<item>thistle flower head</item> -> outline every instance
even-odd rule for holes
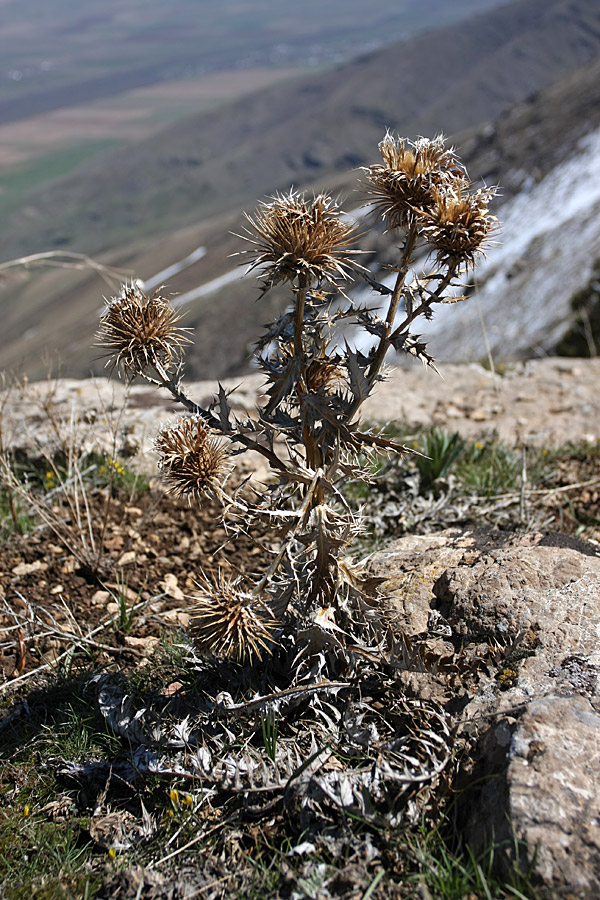
[[[308,200],[301,194],[292,191],[285,195],[275,195],[268,204],[264,202],[253,217],[245,215],[252,230],[245,229],[248,234],[241,236],[255,246],[252,250],[242,251],[252,255],[254,259],[249,268],[263,267],[263,293],[280,282],[294,282],[304,278],[307,283],[327,284],[334,285],[335,278],[345,278],[352,265],[351,257],[361,251],[350,249],[355,227],[343,220],[338,205],[330,196],[322,193]]]
[[[224,659],[233,659],[243,662],[260,661],[265,651],[269,651],[277,621],[273,619],[266,607],[255,597],[241,588],[239,579],[232,579],[220,570],[216,581],[211,582],[204,576],[198,584],[198,593],[191,597],[194,604],[191,610],[191,634],[198,652],[203,655],[211,655]]]
[[[494,194],[493,190],[485,189],[469,192],[458,189],[434,189],[434,204],[419,212],[422,234],[431,247],[436,249],[439,262],[460,263],[468,268],[475,266],[475,258],[478,253],[484,253],[490,237],[497,229],[497,218],[489,213],[488,206]]]
[[[122,286],[120,295],[110,299],[106,312],[101,316],[97,342],[106,352],[112,365],[120,369],[125,376],[143,375],[158,365],[168,369],[174,362],[178,362],[183,354],[183,345],[190,342],[186,335],[187,330],[176,326],[180,319],[168,300],[156,294],[152,297],[147,297],[140,288],[133,284]]]
[[[159,432],[155,442],[155,448],[160,455],[159,465],[165,477],[169,491],[177,496],[185,496],[197,500],[207,493],[218,492],[231,470],[228,448],[224,441],[212,433],[199,417],[182,417],[172,426],[166,427]]]
[[[327,394],[331,394],[343,389],[347,386],[344,371],[342,367],[331,361],[326,359],[313,359],[307,367],[305,376],[306,380],[306,385],[309,391],[315,393],[320,390]]]
[[[463,182],[466,178],[465,170],[455,157],[453,150],[445,147],[445,138],[441,135],[433,139],[420,138],[414,142],[395,137],[388,132],[379,146],[383,163],[372,165],[366,170],[374,205],[380,212],[388,228],[405,227],[413,210],[427,208],[432,202],[432,190],[435,186],[452,181]]]

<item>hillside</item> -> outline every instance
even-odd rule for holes
[[[141,86],[172,81],[191,74],[236,69],[245,70],[272,65],[318,66],[332,59],[346,59],[365,49],[422,31],[429,16],[442,25],[498,4],[503,0],[428,0],[427,9],[417,0],[332,0],[305,0],[301,7],[270,0],[252,0],[252,4],[241,4],[236,0],[202,0],[201,6],[193,0],[173,0],[167,5],[156,0],[130,0],[126,5],[118,0],[87,0],[84,9],[78,0],[56,0],[50,5],[44,0],[3,0],[0,81],[0,123],[19,121],[46,111],[114,95]]]
[[[3,232],[0,254],[4,258],[55,246],[94,253],[136,236],[159,233],[246,205],[259,196],[290,185],[300,186],[368,162],[386,127],[410,134],[452,133],[496,118],[500,113],[600,54],[600,8],[594,0],[518,0],[459,24],[427,33],[409,41],[393,45],[332,70],[261,91],[225,109],[199,115],[142,142],[80,166],[74,174],[37,193],[12,219],[10,233]]]
[[[331,0],[326,4],[311,0],[299,5],[260,0],[240,4],[239,0],[175,0],[167,6],[158,0],[131,0],[124,6],[120,0],[87,0],[84,11],[76,0],[56,0],[50,10],[44,0],[1,0],[0,61],[0,237],[11,232],[14,211],[35,209],[38,195],[52,182],[75,173],[80,165],[102,160],[107,152],[145,139],[169,126],[174,135],[181,120],[243,97],[277,82],[329,69],[360,54],[413,35],[435,23],[439,28],[500,4],[504,0],[426,0]],[[85,214],[76,220],[78,242],[87,247]],[[61,234],[53,237],[60,244]]]
[[[454,135],[472,176],[501,184],[505,201],[528,181],[539,179],[573,151],[578,139],[596,124],[600,107],[597,71],[593,61],[600,53],[600,8],[590,0],[518,0],[459,26],[447,28],[377,52],[331,72],[263,91],[228,110],[196,117],[162,137],[112,155],[110,172],[95,162],[36,197],[36,204],[16,225],[10,246],[32,250],[58,243],[66,248],[93,250],[120,237],[123,246],[102,257],[147,279],[200,246],[207,248],[203,259],[167,280],[169,289],[182,295],[227,274],[226,288],[208,286],[186,304],[187,324],[197,329],[198,346],[188,357],[194,378],[234,374],[246,368],[248,347],[279,302],[276,296],[256,304],[254,286],[240,280],[228,255],[239,248],[239,241],[228,233],[240,229],[240,209],[253,207],[258,196],[292,184],[326,185],[347,194],[357,181],[353,166],[376,160],[376,146],[387,125],[407,134],[434,133],[442,129]],[[102,286],[95,275],[58,271],[39,277],[16,275],[6,284],[0,301],[5,315],[0,351],[7,366],[24,367],[33,375],[44,376],[43,351],[60,349],[68,374],[86,375],[91,367],[91,345]],[[382,263],[387,253],[384,238],[376,244]],[[65,321],[69,328],[69,344],[64,344]],[[84,215],[84,229],[75,224]],[[361,199],[349,197],[349,207]]]
[[[496,209],[502,227],[499,236],[475,274],[475,297],[456,308],[442,307],[423,329],[437,358],[457,362],[475,360],[502,362],[552,354],[561,338],[577,318],[573,303],[577,295],[596,279],[600,252],[600,184],[596,175],[600,161],[600,59],[508,110],[492,125],[462,134],[457,141],[473,178],[501,186]],[[600,337],[589,323],[577,354],[598,352]],[[379,260],[384,263],[391,255],[384,237],[379,241]]]

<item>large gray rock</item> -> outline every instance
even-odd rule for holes
[[[397,625],[415,639],[422,638],[430,649],[441,624],[446,629],[444,645],[453,642],[455,655],[487,652],[488,670],[465,690],[458,685],[443,694],[449,709],[454,708],[458,736],[472,748],[464,774],[465,786],[479,782],[462,796],[465,838],[477,849],[498,842],[518,854],[519,864],[530,866],[556,897],[600,897],[600,559],[598,547],[565,535],[483,533],[460,533],[455,529],[433,535],[400,539],[370,561],[373,572],[388,575],[389,609],[397,611]],[[408,689],[432,698],[431,681],[420,672],[407,672],[402,674]],[[490,672],[489,659],[497,662],[497,671]]]

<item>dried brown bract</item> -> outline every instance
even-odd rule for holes
[[[422,233],[429,245],[437,250],[438,260],[442,263],[457,263],[474,268],[476,255],[484,252],[491,236],[497,230],[497,218],[489,213],[488,205],[494,194],[494,190],[484,189],[470,192],[459,189],[435,189],[434,194],[434,204],[420,212],[420,218]]]
[[[202,656],[215,656],[221,659],[234,659],[240,662],[260,661],[265,652],[270,652],[274,633],[278,623],[273,619],[268,610],[252,593],[244,592],[240,586],[240,579],[234,580],[220,572],[217,581],[213,583],[204,577],[198,585],[199,591],[191,599],[194,605],[191,610],[191,633],[196,648]]]
[[[308,390],[315,393],[320,390],[327,394],[331,394],[336,392],[345,390],[347,386],[344,370],[339,365],[326,359],[314,359],[307,368],[306,373],[306,385]]]
[[[185,496],[197,500],[209,492],[218,493],[231,470],[228,447],[224,440],[213,435],[199,417],[182,417],[172,426],[164,428],[157,436],[155,447],[160,455],[159,465],[164,475],[169,491],[177,496]]]
[[[432,189],[445,182],[462,182],[465,178],[465,170],[457,160],[452,150],[445,147],[443,135],[432,139],[420,138],[414,143],[388,133],[379,145],[383,163],[372,165],[366,170],[374,205],[378,208],[389,229],[405,226],[414,210],[428,208],[433,202]]]
[[[168,369],[182,358],[184,345],[190,342],[186,335],[187,330],[177,326],[181,318],[166,299],[158,295],[147,297],[137,285],[124,285],[118,297],[111,298],[106,311],[101,318],[96,343],[105,350],[111,364],[122,372],[125,377],[144,375],[151,369]]]
[[[318,284],[326,283],[332,286],[337,278],[345,278],[353,265],[352,256],[360,252],[351,246],[355,232],[354,226],[342,220],[338,205],[329,195],[321,194],[309,199],[293,191],[288,194],[274,196],[270,202],[261,205],[254,217],[245,215],[253,231],[245,229],[248,234],[241,236],[255,246],[253,250],[242,251],[255,257],[249,268],[263,267],[263,293],[280,282],[296,282],[302,279]]]

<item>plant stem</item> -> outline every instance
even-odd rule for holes
[[[412,256],[418,235],[418,225],[412,221],[408,229],[393,291],[388,308],[384,332],[381,337],[369,369],[369,383],[373,384],[381,368],[387,351],[390,345],[390,340],[396,315],[401,299]],[[409,300],[407,303],[407,311],[410,316],[413,310],[408,308],[413,302]]]
[[[300,362],[300,368],[296,388],[301,418],[304,402],[304,395],[307,389],[306,378],[306,361],[303,342],[304,318],[306,297],[308,285],[307,277],[303,275],[298,277],[298,287],[296,291],[294,322],[294,358]],[[305,450],[305,455],[307,466],[314,471],[319,468],[322,462],[322,454],[313,430],[306,421],[303,426],[303,438]]]
[[[414,309],[407,310],[407,314],[403,322],[394,329],[389,336],[389,344],[409,327],[412,322],[429,309],[432,304],[440,300],[444,290],[448,287],[458,268],[458,262],[450,266],[446,274],[440,281],[435,291],[433,292]]]
[[[225,431],[219,418],[190,399],[181,389],[176,380],[176,376],[168,373],[159,362],[155,361],[154,365],[160,380],[155,379],[148,375],[144,375],[145,380],[159,387],[166,388],[177,402],[190,412],[203,418],[208,425],[234,442],[241,443],[248,449],[253,450],[264,456],[276,470],[287,475],[297,481],[309,483],[309,478],[297,478],[295,473],[290,473],[284,462],[276,455],[274,451],[243,433],[232,430]]]
[[[298,288],[296,292],[296,297],[294,323],[294,355],[297,359],[301,359],[303,355],[302,335],[304,326],[304,314],[307,286],[307,280],[306,276],[300,276],[298,280]]]

